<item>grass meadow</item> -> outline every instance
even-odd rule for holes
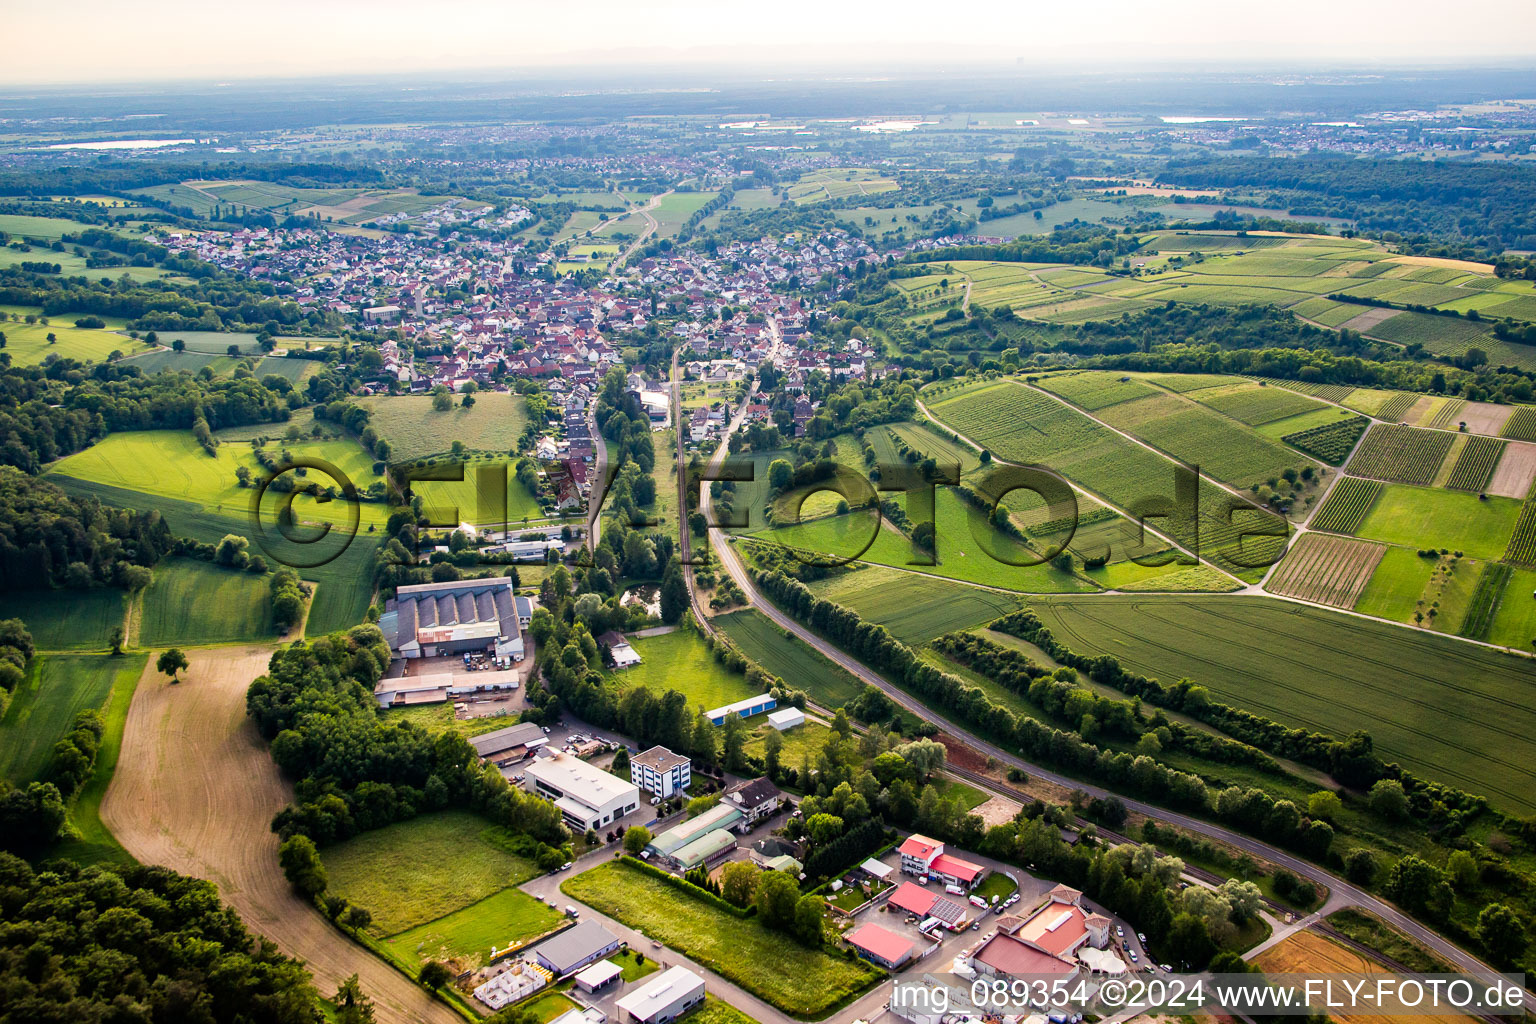
[[[139,641],[146,646],[187,645],[268,640],[275,635],[268,576],[221,567],[193,559],[173,558],[155,567],[153,581],[144,592]]]
[[[102,708],[116,685],[126,679],[130,689],[142,669],[146,656],[39,654],[32,659],[0,723],[0,776],[19,786],[40,778],[48,765],[54,743],[68,732],[77,712],[90,708]]]
[[[754,918],[738,919],[622,862],[614,860],[562,882],[561,891],[646,934],[716,972],[792,1016],[808,1020],[821,1019],[877,982],[884,975],[863,962],[833,956],[824,950],[806,948],[765,927]]]
[[[97,588],[88,590],[15,591],[0,595],[0,619],[18,618],[25,622],[39,651],[103,650],[107,648],[111,628],[124,625],[126,592],[113,588]]]
[[[690,708],[711,709],[756,695],[757,691],[739,674],[730,671],[716,661],[696,632],[687,628],[679,628],[671,632],[656,636],[630,638],[631,645],[642,660],[640,664],[620,671],[607,673],[622,688],[641,685],[660,693],[668,689],[677,689],[688,698]]]
[[[466,907],[383,940],[395,954],[409,960],[455,960],[465,965],[486,963],[493,947],[499,950],[535,938],[561,923],[562,913],[514,887],[508,887]]]
[[[1355,531],[1357,537],[1384,541],[1412,548],[1444,548],[1483,558],[1496,559],[1502,555],[1512,534],[1521,503],[1514,499],[1490,496],[1486,501],[1471,493],[1401,485],[1388,485]]]
[[[476,394],[473,407],[465,410],[456,397],[454,409],[442,412],[432,409],[433,398],[427,395],[379,397],[364,401],[370,413],[370,423],[378,434],[390,443],[392,461],[401,461],[448,453],[454,440],[462,441],[469,450],[507,455],[513,451],[528,422],[526,400],[519,394],[485,392]]]
[[[959,584],[936,578],[880,568],[866,568],[839,574],[809,585],[818,596],[853,609],[863,618],[884,625],[899,639],[908,644],[922,644],[944,633],[989,622],[1019,608],[1023,601],[1014,595]]]
[[[751,608],[715,618],[714,623],[752,660],[793,687],[805,690],[813,701],[825,707],[837,708],[856,697],[863,687],[856,678],[798,639],[787,635],[761,613]]]

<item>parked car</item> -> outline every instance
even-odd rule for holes
[[[1137,939],[1144,945],[1147,941],[1145,934],[1137,932]]]
[[[1170,964],[1161,964],[1160,967],[1164,972],[1172,973],[1173,969]]]
[[[1124,931],[1123,926],[1116,925],[1116,936],[1123,939],[1124,935]]]

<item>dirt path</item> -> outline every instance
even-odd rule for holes
[[[306,962],[322,995],[332,994],[344,978],[356,972],[366,993],[375,1001],[380,1022],[462,1024],[459,1017],[398,972],[339,934],[319,913],[294,896],[277,863],[278,838],[269,830],[270,819],[292,796],[245,711],[245,688],[265,669],[272,647],[198,649],[187,653],[191,664],[182,684],[173,686],[149,664],[130,705],[119,763],[101,806],[102,821],[136,859],[211,880],[252,930],[275,941],[283,951]]]

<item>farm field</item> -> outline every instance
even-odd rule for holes
[[[861,961],[846,960],[784,940],[754,919],[738,919],[618,860],[600,865],[561,883],[561,891],[677,950],[793,1016],[817,1020],[875,983],[883,974]]]
[[[1512,572],[1494,612],[1487,638],[1489,642],[1525,651],[1536,649],[1536,570],[1517,568]]]
[[[783,745],[780,755],[781,764],[799,769],[807,758],[814,764],[833,731],[828,727],[808,718],[807,722],[780,734]],[[765,755],[767,734],[776,730],[765,722],[750,731],[744,750],[751,755],[761,757]]]
[[[1529,495],[1536,481],[1536,446],[1525,442],[1504,442],[1504,453],[1486,486],[1487,491],[1493,494],[1522,499]]]
[[[370,930],[379,936],[390,936],[441,918],[535,876],[539,872],[531,862],[506,850],[511,834],[466,811],[453,810],[427,814],[361,834],[321,850],[330,890],[369,910],[373,918]],[[411,865],[409,870],[398,870],[403,860]]]
[[[433,397],[426,395],[378,397],[362,401],[370,413],[370,424],[380,436],[390,443],[392,460],[401,461],[448,453],[454,440],[462,441],[470,451],[508,454],[513,451],[528,422],[526,400],[519,394],[494,392],[476,393],[474,408],[464,409],[456,397],[454,409],[439,413],[432,408]]]
[[[276,635],[272,617],[269,576],[215,566],[189,558],[175,558],[161,563],[154,571],[154,579],[143,594],[143,617],[139,639],[144,646],[187,645],[268,640]]]
[[[1431,482],[1450,448],[1454,435],[1441,431],[1428,431],[1410,427],[1373,425],[1346,468],[1350,474],[1386,481],[1424,485]]]
[[[1130,400],[1150,397],[1158,394],[1157,390],[1135,378],[1116,372],[1088,371],[1049,376],[1041,379],[1038,386],[1069,401],[1090,412]]]
[[[306,623],[307,633],[316,636],[350,627],[362,621],[372,595],[373,560],[380,542],[364,530],[336,557],[322,565],[298,570],[302,579],[316,584]],[[247,536],[253,532],[248,518],[234,513],[211,512],[194,503],[149,495],[142,492],[59,476],[48,477],[68,493],[94,497],[113,507],[160,511],[175,534],[215,545],[227,534]],[[253,550],[261,550],[253,537]]]
[[[1310,421],[1311,417],[1300,417],[1309,421],[1305,426],[1298,424],[1299,429],[1281,435],[1281,440],[1303,452],[1332,466],[1338,466],[1346,460],[1369,425],[1369,421],[1363,416],[1352,416],[1345,419],[1334,418],[1314,426]],[[1280,421],[1286,424],[1291,420]]]
[[[75,327],[72,320],[60,316],[50,325],[0,322],[0,332],[6,336],[5,352],[9,354],[14,365],[25,366],[40,363],[49,356],[94,362],[104,362],[112,352],[117,351],[126,355],[141,349],[142,343],[108,330]],[[47,341],[50,334],[56,338],[54,342]]]
[[[748,657],[795,688],[805,690],[816,703],[833,708],[841,706],[858,695],[863,687],[856,678],[798,639],[788,637],[764,615],[752,608],[717,617],[713,621]]]
[[[1475,435],[1469,435],[1451,470],[1445,486],[1454,490],[1481,491],[1487,487],[1495,472],[1495,468],[1504,454],[1507,442],[1501,440]]]
[[[713,200],[717,193],[713,192],[675,192],[663,197],[651,213],[658,223],[656,237],[664,238],[676,235],[693,214]]]
[[[1485,640],[1490,632],[1495,612],[1513,571],[1512,567],[1501,563],[1484,563],[1464,616],[1458,630],[1459,635],[1473,639]]]
[[[1470,493],[1399,485],[1386,487],[1355,532],[1360,538],[1384,541],[1416,549],[1432,547],[1461,551],[1475,557],[1495,559],[1502,555],[1513,532],[1520,504],[1512,499],[1491,497],[1485,501]]]
[[[89,590],[16,591],[0,595],[0,619],[19,618],[26,624],[39,651],[106,650],[111,629],[124,624],[126,591],[114,588],[94,588]]]
[[[1278,594],[1347,609],[1353,606],[1385,551],[1387,546],[1338,537],[1307,533],[1298,540],[1266,582],[1266,589]]]
[[[1536,407],[1522,406],[1514,409],[1498,432],[1500,436],[1511,439],[1529,441],[1536,441]]]
[[[1305,414],[1326,411],[1325,405],[1297,392],[1255,383],[1249,383],[1229,388],[1196,392],[1191,397],[1196,401],[1253,427]]]
[[[1367,975],[1388,973],[1387,967],[1316,932],[1302,930],[1255,957],[1254,965],[1268,974],[1297,973],[1312,975],[1342,974]],[[1334,1012],[1329,1015],[1340,1024],[1411,1024],[1416,1021],[1425,1024],[1472,1024],[1473,1018],[1457,1014],[1424,1015],[1351,1014],[1346,1012]]]
[[[871,567],[838,574],[809,585],[817,596],[851,608],[863,618],[886,626],[897,639],[909,644],[922,644],[944,633],[985,623],[1017,609],[1023,603],[1016,596],[889,569]]]
[[[878,194],[897,190],[899,186],[894,179],[881,175],[878,171],[867,168],[822,168],[804,173],[797,182],[788,187],[789,198],[796,203],[812,203],[832,199],[840,199],[854,196]]]
[[[1341,736],[1360,728],[1372,733],[1377,753],[1440,781],[1488,795],[1494,805],[1526,813],[1536,808],[1531,782],[1536,778],[1536,711],[1523,696],[1528,688],[1529,663],[1510,655],[1428,631],[1378,623],[1313,607],[1259,598],[1036,597],[1031,604],[1060,640],[1081,653],[1113,653],[1131,669],[1168,683],[1185,677],[1208,687],[1217,698],[1289,724]],[[1355,695],[1347,703],[1337,700],[1340,693]]]
[[[671,632],[656,636],[630,638],[631,646],[641,658],[641,664],[605,674],[618,686],[625,689],[638,685],[654,690],[658,695],[668,689],[680,690],[688,699],[690,709],[712,709],[759,693],[742,675],[730,671],[716,661],[696,632],[687,628],[679,628]]]
[[[85,655],[37,654],[28,665],[24,679],[17,685],[8,708],[0,719],[0,777],[18,786],[40,779],[48,766],[54,744],[68,732],[78,711],[103,707],[113,687],[126,679],[129,688],[144,668],[146,655]]]
[[[1527,501],[1522,505],[1506,550],[1504,556],[1505,560],[1518,565],[1536,566],[1536,502]]]
[[[1411,622],[1419,601],[1437,565],[1437,559],[1421,557],[1416,551],[1389,545],[1354,606],[1354,610],[1360,613],[1401,622]]]
[[[1306,462],[1275,442],[1246,430],[1201,406],[1170,395],[1160,395],[1109,408],[1097,414],[1107,423],[1133,434],[1189,464],[1198,465],[1210,475],[1239,487],[1245,487],[1278,476],[1287,468],[1298,468]]]
[[[238,465],[250,468],[253,479],[260,480],[263,472],[249,445],[236,443],[220,445],[215,456],[208,456],[188,431],[155,430],[111,434],[91,447],[52,463],[47,473],[193,503],[243,520],[248,516],[253,490],[238,487],[235,472]],[[284,448],[296,456],[319,458],[338,467],[361,491],[375,480],[371,458],[359,445],[346,441],[280,442],[270,449],[276,458]],[[345,502],[320,503],[304,494],[292,503],[296,515],[302,522],[328,522],[345,525],[350,515]],[[362,526],[382,526],[387,516],[383,503],[364,502],[358,507]],[[329,484],[319,472],[311,469],[321,483]],[[273,425],[273,434],[280,433],[280,425]],[[276,494],[269,494],[268,500],[275,504]]]
[[[410,963],[435,959],[453,961],[464,967],[478,966],[487,961],[490,948],[504,949],[511,945],[529,940],[550,930],[564,920],[560,912],[514,887],[509,886],[477,902],[383,940],[384,946]]]
[[[1324,503],[1313,516],[1309,524],[1313,529],[1350,534],[1357,531],[1372,507],[1384,491],[1384,485],[1379,482],[1352,477],[1345,477],[1337,480]]]

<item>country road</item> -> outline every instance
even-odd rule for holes
[[[278,838],[269,828],[273,816],[293,797],[245,710],[245,692],[251,681],[264,672],[274,647],[254,647],[189,650],[190,666],[180,684],[173,685],[149,662],[134,694],[126,722],[120,759],[100,809],[102,820],[126,850],[142,863],[163,865],[188,875],[209,879],[252,931],[273,940],[284,953],[304,960],[322,996],[331,996],[347,976],[357,973],[363,990],[374,1002],[378,1020],[387,1024],[462,1024],[462,1018],[395,969],[350,940],[293,893],[278,864]]]
[[[898,705],[963,740],[970,747],[1008,767],[1018,768],[1031,776],[1070,790],[1078,789],[1098,797],[1117,796],[1130,810],[1201,834],[1279,866],[1327,887],[1339,907],[1355,906],[1372,913],[1409,936],[1461,970],[1480,977],[1494,978],[1495,970],[1393,906],[1319,866],[1264,843],[1205,820],[1169,810],[1072,778],[1026,760],[977,736],[942,715],[782,611],[759,592],[729,537],[721,529],[710,527],[708,537],[718,560],[753,606],[779,628],[791,634],[864,683],[877,687]],[[708,516],[709,488],[701,486],[700,506]]]

